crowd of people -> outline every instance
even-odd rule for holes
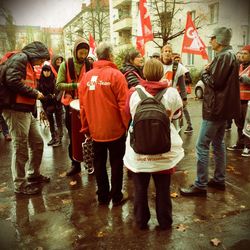
[[[7,122],[11,138],[8,131],[4,133],[6,140],[12,139],[12,158],[11,167],[15,193],[30,195],[39,193],[41,189],[39,184],[49,182],[50,178],[41,174],[40,169],[44,145],[36,120],[36,100],[40,100],[49,122],[51,139],[46,145],[56,147],[62,145],[64,116],[69,138],[68,155],[71,160],[71,166],[66,175],[71,176],[81,172],[81,162],[74,158],[73,151],[74,136],[72,136],[72,112],[70,104],[73,100],[79,99],[79,110],[82,134],[93,141],[93,162],[97,188],[97,200],[100,205],[107,205],[112,201],[113,206],[121,205],[130,197],[123,189],[123,171],[124,165],[131,174],[134,186],[134,213],[136,223],[140,229],[147,229],[150,216],[147,192],[151,175],[156,189],[156,213],[160,230],[168,230],[172,224],[172,207],[170,195],[171,174],[175,173],[175,167],[184,157],[181,137],[179,132],[182,126],[182,112],[188,125],[184,132],[192,134],[193,128],[189,112],[187,99],[188,89],[192,82],[189,72],[181,62],[180,55],[174,54],[171,44],[164,45],[159,53],[155,53],[146,62],[138,50],[132,49],[127,52],[122,68],[118,69],[114,62],[114,52],[111,43],[101,42],[96,49],[96,57],[89,54],[90,47],[87,41],[81,38],[74,43],[73,57],[65,59],[61,56],[54,56],[50,63],[46,63],[50,58],[49,51],[42,42],[32,42],[7,60],[6,79],[5,84],[11,100],[10,105],[3,108],[1,119],[2,129],[6,131],[3,121]],[[202,122],[196,147],[197,155],[197,178],[189,188],[180,188],[180,193],[185,196],[207,196],[207,186],[220,190],[225,190],[226,147],[223,140],[227,121],[234,120],[238,130],[238,139],[236,144],[226,149],[231,150],[242,150],[242,156],[250,156],[250,139],[242,133],[247,109],[247,103],[250,99],[250,44],[241,49],[241,64],[239,68],[239,60],[233,52],[230,43],[232,34],[229,28],[219,27],[210,35],[210,43],[217,56],[204,69],[200,77],[205,85],[202,113]],[[140,153],[132,146],[132,140],[135,117],[142,102],[155,100],[160,94],[160,104],[170,121],[169,130],[171,142],[170,148],[160,153]],[[208,176],[210,146],[212,146],[215,164],[214,176],[209,181]],[[37,84],[33,66],[43,65],[40,77]],[[109,178],[106,163],[109,158],[111,170],[111,178]],[[24,170],[28,163],[27,174]]]

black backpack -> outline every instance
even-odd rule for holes
[[[163,96],[167,89],[161,90],[155,97],[150,97],[145,94],[141,88],[136,88],[136,92],[137,91],[141,100],[137,107],[132,124],[132,129],[130,129],[130,144],[134,151],[139,154],[153,155],[158,154],[169,152],[171,147],[170,126],[170,120],[165,107],[161,102]]]

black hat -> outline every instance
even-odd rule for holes
[[[51,71],[51,67],[49,65],[45,64],[42,68],[42,71]]]
[[[82,48],[89,50],[89,45],[86,43],[81,43],[76,47],[76,51],[80,49],[84,49]]]

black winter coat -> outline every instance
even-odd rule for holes
[[[17,93],[27,97],[37,99],[37,90],[30,87],[24,84],[21,80],[26,78],[26,69],[27,63],[35,59],[49,59],[49,53],[47,48],[40,42],[32,42],[23,48],[21,52],[14,55],[6,62],[7,65],[5,83],[9,93],[10,97],[10,103],[9,108],[19,111],[26,112],[35,112],[35,105],[31,105],[19,103],[15,103],[16,95]]]
[[[142,70],[137,67],[134,66],[134,65],[127,63],[122,67],[121,71],[125,76],[128,84],[128,88],[134,87],[135,86],[139,84],[139,80],[138,76],[133,72],[136,72],[142,79],[143,77]]]
[[[239,65],[236,58],[235,54],[231,51],[231,46],[229,46],[220,51],[211,63],[209,69],[204,71],[201,76],[203,83],[204,81],[205,86],[202,111],[203,119],[211,121],[216,121],[233,119],[238,117],[240,113],[240,101],[239,78]]]
[[[41,101],[43,108],[47,113],[48,108],[49,109],[55,111],[55,109],[59,109],[63,106],[62,105],[60,101],[57,101],[57,96],[59,93],[59,92],[56,88],[56,82],[55,77],[52,71],[49,77],[45,77],[43,74],[43,70],[42,70],[38,85],[37,89],[42,93],[43,93],[44,97]]]

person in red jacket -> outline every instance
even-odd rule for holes
[[[247,45],[242,48],[241,53],[241,62],[239,74],[240,88],[241,109],[240,116],[237,120],[236,118],[235,121],[237,128],[238,134],[238,138],[236,144],[232,146],[227,147],[228,150],[233,151],[242,151],[242,156],[245,157],[250,157],[250,139],[246,136],[243,133],[244,123],[246,115],[247,109],[247,104],[250,99],[250,45]]]
[[[124,110],[128,91],[127,82],[123,74],[117,68],[113,61],[113,47],[108,43],[104,42],[99,44],[96,50],[98,61],[93,63],[93,69],[86,73],[80,84],[79,91],[80,111],[82,126],[82,132],[93,139],[94,161],[95,173],[98,191],[97,192],[99,204],[108,204],[112,198],[113,206],[122,204],[128,197],[126,192],[122,193],[123,173],[123,158],[125,151],[125,143],[126,135],[129,119]],[[111,168],[111,185],[110,185],[106,167],[107,156],[108,152]]]

